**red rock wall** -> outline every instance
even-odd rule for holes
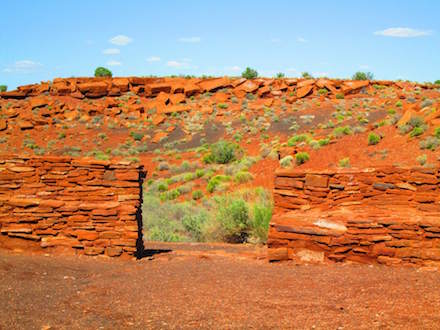
[[[269,260],[293,260],[298,262],[321,261],[355,261],[359,262],[393,264],[440,265],[440,173],[438,168],[409,168],[383,167],[383,168],[359,170],[347,169],[336,171],[314,171],[280,170],[276,171],[274,194],[275,212],[270,225],[268,242]]]
[[[138,228],[138,221],[142,224],[140,209],[142,197],[142,182],[145,174],[141,166],[124,163],[113,164],[103,161],[73,159],[69,157],[32,157],[0,156],[0,243],[11,248],[25,241],[42,248],[59,247],[71,248],[81,254],[92,255],[105,254],[109,256],[135,255],[138,247],[142,249],[142,228]]]

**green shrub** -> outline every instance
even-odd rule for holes
[[[161,171],[165,171],[170,169],[170,167],[168,163],[166,162],[160,162],[158,166],[158,170]]]
[[[248,79],[253,79],[258,77],[258,72],[255,70],[249,67],[247,67],[242,73],[242,77]]]
[[[424,125],[425,123],[423,118],[419,116],[412,116],[409,121],[408,124],[412,127],[420,127]]]
[[[228,104],[224,103],[221,103],[217,104],[217,107],[220,109],[227,109],[228,108]]]
[[[320,95],[324,95],[328,94],[328,90],[326,88],[322,88],[318,90],[318,94]]]
[[[342,127],[337,127],[333,130],[333,134],[337,137],[339,137],[343,135],[350,135],[352,134],[352,130],[350,126],[340,126]]]
[[[278,72],[275,77],[279,79],[286,77],[285,76],[285,74],[281,72]]]
[[[379,143],[381,139],[382,138],[378,135],[374,133],[370,133],[368,136],[368,145],[375,145]]]
[[[414,137],[419,136],[423,134],[425,130],[422,126],[416,126],[418,127],[414,127],[412,131],[410,133],[410,137]]]
[[[304,78],[309,79],[313,78],[313,76],[308,72],[302,72],[301,76]]]
[[[240,171],[234,176],[234,180],[235,182],[240,184],[241,183],[246,183],[252,181],[254,177],[253,176],[252,174],[246,171]]]
[[[250,221],[248,205],[243,199],[235,199],[226,196],[222,196],[217,199],[217,207],[218,211],[217,216],[217,221],[219,222],[221,230],[221,235],[224,241],[231,243],[242,243],[246,241],[249,234],[251,222]]]
[[[428,155],[424,154],[419,156],[416,158],[416,160],[419,164],[423,166],[424,165],[426,164],[427,160],[427,156]]]
[[[434,132],[434,136],[438,138],[440,138],[440,127],[436,127],[438,128],[435,128]]]
[[[157,190],[160,192],[164,192],[168,190],[168,184],[165,182],[160,182],[157,187]]]
[[[338,93],[335,95],[336,99],[344,99],[345,95],[344,97],[344,94],[340,93]]]
[[[269,224],[272,217],[272,210],[273,208],[271,204],[267,205],[263,205],[266,203],[260,204],[254,204],[253,210],[252,229],[252,236],[256,237],[260,242],[266,242],[269,228]]]
[[[207,191],[211,193],[213,193],[217,188],[220,184],[230,181],[230,177],[225,175],[216,175],[210,179],[207,185]]]
[[[0,92],[6,92],[7,90],[7,85],[0,85]]]
[[[439,138],[434,136],[431,136],[422,141],[420,141],[419,145],[421,149],[426,149],[434,151],[440,144],[440,140]]]
[[[162,201],[173,200],[179,197],[180,196],[180,192],[176,189],[174,189],[169,191],[163,192],[160,196],[160,198]]]
[[[131,133],[130,131],[130,136],[136,141],[138,141],[142,140],[143,136],[144,136],[144,134],[140,132],[136,132],[132,131]]]
[[[347,157],[345,158],[344,158],[340,160],[339,161],[339,167],[341,167],[346,168],[351,166],[350,163],[350,159],[351,158]]]
[[[192,214],[187,214],[183,217],[182,221],[182,225],[183,225],[185,230],[189,233],[192,239],[192,241],[196,241],[198,242],[203,241],[204,236],[203,227],[207,220],[207,215],[204,211],[200,213]]]
[[[284,168],[289,167],[292,165],[293,157],[294,156],[289,155],[284,157],[280,160],[280,166]]]
[[[196,190],[192,192],[192,199],[194,200],[198,200],[202,198],[203,196],[203,192],[200,190]]]
[[[299,134],[301,135],[296,135],[290,138],[289,138],[287,142],[288,146],[295,146],[298,142],[302,142],[307,141],[311,138],[306,134]]]
[[[363,72],[357,71],[352,77],[353,80],[373,80],[373,74],[370,72]]]
[[[112,73],[109,69],[102,67],[97,67],[95,70],[95,77],[112,77]]]
[[[306,152],[300,152],[295,155],[295,160],[297,165],[300,165],[308,161],[310,158],[309,154]]]
[[[434,84],[439,85],[440,85],[440,80],[436,80],[434,83]]]
[[[203,162],[207,163],[226,164],[236,159],[236,152],[239,146],[234,143],[227,141],[221,140],[211,145],[210,150],[210,154],[204,157]]]
[[[330,139],[329,138],[326,138],[318,140],[319,147],[320,145],[321,147],[329,144],[330,143]]]
[[[401,101],[397,101],[395,105],[397,107],[402,107],[402,105],[403,105]]]

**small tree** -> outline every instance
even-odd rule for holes
[[[285,74],[281,72],[280,72],[276,74],[276,78],[281,79],[281,78],[285,78]]]
[[[108,69],[103,67],[99,67],[95,69],[95,77],[112,77],[112,72]]]
[[[440,85],[440,80],[437,80],[433,83],[439,85]]]
[[[302,74],[301,74],[303,78],[306,78],[309,79],[314,77],[308,72],[302,72]]]
[[[371,72],[363,72],[357,71],[352,77],[353,80],[372,80],[374,76]]]
[[[248,79],[253,79],[258,77],[258,72],[255,70],[249,67],[248,66],[242,74],[242,77]]]
[[[0,85],[0,92],[6,92],[7,90],[7,85]]]

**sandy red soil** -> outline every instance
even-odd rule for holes
[[[0,252],[0,308],[1,312],[0,325],[1,329],[122,329],[249,329],[297,328],[332,329],[433,329],[439,326],[440,295],[437,289],[440,284],[440,274],[427,269],[395,268],[374,265],[307,265],[297,266],[287,263],[270,263],[258,259],[259,252],[219,246],[208,248],[180,245],[171,253],[155,255],[153,260],[143,259],[139,261],[67,256],[26,255]]]

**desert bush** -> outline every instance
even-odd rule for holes
[[[7,85],[0,85],[0,92],[6,92],[7,90]]]
[[[144,136],[144,134],[140,132],[131,131],[130,134],[131,137],[136,141],[141,141]]]
[[[227,242],[234,243],[242,243],[246,241],[248,237],[251,223],[249,215],[249,209],[247,204],[243,199],[239,198],[235,199],[228,196],[221,196],[216,199],[217,205],[217,220],[220,225],[222,239]]]
[[[440,140],[438,137],[434,136],[430,136],[425,139],[426,140],[420,141],[419,145],[421,149],[426,149],[434,151],[440,144]]]
[[[253,79],[258,77],[258,72],[255,70],[249,67],[247,67],[242,73],[242,77],[248,79]]]
[[[293,157],[294,156],[289,155],[284,157],[280,160],[280,166],[284,168],[289,167],[292,165]]]
[[[339,137],[345,135],[350,135],[352,134],[352,130],[350,126],[342,126],[340,127],[336,127],[333,131],[333,135],[337,137]]]
[[[345,95],[344,97],[344,94],[340,93],[338,93],[335,95],[336,99],[344,99]]]
[[[297,165],[300,165],[308,161],[310,158],[309,154],[306,152],[300,152],[295,155],[295,160]]]
[[[378,135],[374,133],[370,133],[368,136],[368,145],[375,145],[379,143],[381,139],[382,138]]]
[[[168,184],[165,182],[159,182],[157,186],[157,190],[160,192],[164,192],[168,190]]]
[[[370,72],[363,72],[357,71],[352,77],[353,80],[373,80],[374,75]]]
[[[285,74],[281,72],[278,72],[275,77],[279,79],[286,77],[285,76]]]
[[[198,212],[200,213],[191,214],[187,214],[183,217],[182,222],[183,227],[190,236],[192,241],[196,241],[198,242],[203,241],[204,237],[204,226],[208,218],[208,215],[204,212]]]
[[[413,128],[409,135],[411,136],[409,137],[414,137],[422,135],[425,131],[425,128],[422,126],[418,126]]]
[[[419,164],[423,166],[424,165],[426,164],[427,160],[427,156],[428,155],[424,154],[419,156],[416,158],[416,160]]]
[[[290,138],[289,138],[287,142],[288,146],[294,146],[299,142],[304,142],[309,140],[311,138],[306,134],[299,134],[301,135],[296,135]]]
[[[434,84],[439,85],[440,85],[440,80],[436,80],[434,83]]]
[[[440,127],[436,127],[438,128],[435,128],[434,132],[434,136],[438,138],[440,138]]]
[[[165,171],[170,169],[170,165],[166,162],[160,162],[158,166],[158,170],[161,171]]]
[[[173,200],[179,197],[180,196],[180,192],[176,189],[175,189],[161,193],[160,196],[161,201]]]
[[[304,78],[309,79],[314,77],[308,72],[302,72],[301,76]]]
[[[237,173],[236,173],[234,177],[234,181],[237,183],[246,183],[252,181],[254,177],[253,176],[252,174],[246,171],[241,171]]]
[[[223,183],[230,181],[230,177],[225,175],[216,175],[210,179],[207,185],[207,191],[211,193],[212,193],[217,190],[218,187]]]
[[[109,69],[102,67],[97,67],[95,70],[95,77],[112,77],[112,73]]]
[[[203,196],[203,192],[200,190],[196,190],[192,192],[192,199],[194,200],[198,200],[202,198]]]
[[[346,168],[351,166],[350,163],[350,159],[349,157],[345,157],[347,158],[340,159],[338,165],[339,163],[339,167],[341,167]]]
[[[210,146],[210,154],[204,157],[203,161],[206,163],[226,164],[236,159],[236,152],[238,148],[238,145],[234,143],[228,141],[220,140]]]
[[[228,108],[228,104],[224,103],[221,103],[217,104],[217,107],[220,109],[227,109]]]

